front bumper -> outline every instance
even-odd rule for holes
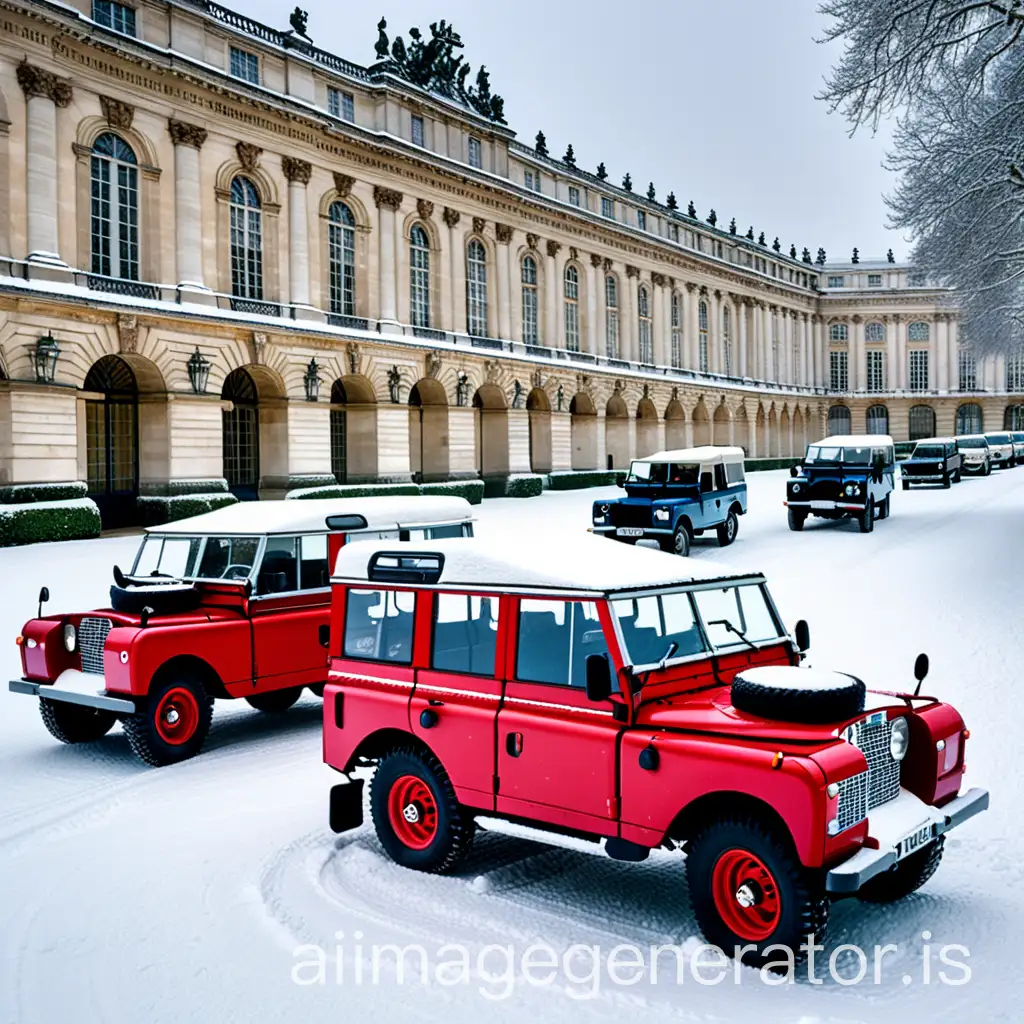
[[[810,500],[806,501],[796,500],[788,500],[784,503],[787,507],[806,508],[812,511],[820,510],[825,511],[835,510],[856,511],[863,511],[865,504],[847,501],[823,500]]]
[[[671,535],[673,532],[671,528],[651,527],[618,527],[611,525],[596,525],[591,528],[594,533],[618,535],[625,537],[640,539],[648,535]],[[627,531],[619,534],[620,529]]]
[[[904,481],[910,483],[941,482],[945,480],[945,474],[940,473],[916,474],[903,472],[901,475]]]
[[[68,669],[63,672],[53,684],[41,683],[22,679],[9,681],[9,692],[33,696],[101,709],[121,714],[134,714],[136,709],[133,700],[108,695],[103,686],[103,676]]]
[[[929,806],[905,789],[895,800],[872,810],[869,816],[869,837],[878,844],[877,848],[864,847],[827,872],[825,888],[829,893],[839,896],[855,894],[872,878],[894,867],[900,858],[900,844],[924,829],[930,830],[930,835],[913,852],[924,848],[941,835],[989,807],[989,792],[980,788],[972,788],[941,808]]]

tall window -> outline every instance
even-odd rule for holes
[[[479,139],[471,136],[468,140],[468,161],[470,166],[476,168],[481,169],[483,164],[482,157],[482,146]]]
[[[869,343],[880,343],[885,341],[885,327],[884,323],[878,322],[872,322],[865,325],[865,341]]]
[[[615,216],[615,211],[614,200],[606,197],[602,197],[601,204],[601,208],[602,216],[613,220]]]
[[[579,283],[579,273],[575,266],[570,265],[566,267],[564,285],[564,316],[566,348],[570,351],[579,351],[580,347]]]
[[[960,348],[958,354],[958,379],[960,391],[977,391],[976,359],[968,349]]]
[[[124,141],[112,133],[105,133],[95,141],[91,157],[91,267],[93,273],[137,281],[139,274],[138,201],[138,171],[134,153]]]
[[[926,391],[929,386],[929,352],[925,350],[910,350],[909,355],[909,390],[914,391]]]
[[[867,279],[868,287],[871,288],[878,288],[882,287],[882,274],[869,274]]]
[[[650,304],[648,290],[642,286],[638,289],[639,333],[639,362],[646,364],[653,364],[652,337],[652,323],[650,313]]]
[[[259,84],[259,64],[257,55],[235,47],[230,47],[230,72],[231,76],[253,84]]]
[[[647,230],[647,216],[644,210],[637,211],[638,227],[641,230]]]
[[[526,170],[524,173],[524,184],[527,189],[538,192],[542,191],[541,178],[540,172]]]
[[[881,350],[870,350],[866,353],[867,361],[867,392],[881,392],[885,390],[885,352]]]
[[[1003,430],[1020,431],[1024,430],[1024,405],[1017,404],[1007,406],[1004,411]]]
[[[136,36],[136,13],[134,9],[112,0],[93,0],[92,9],[92,18],[98,24],[123,34]]]
[[[935,436],[935,414],[933,409],[926,405],[919,405],[911,408],[908,415],[909,427],[909,440],[918,440]]]
[[[911,342],[927,342],[930,338],[930,331],[929,324],[925,322],[915,322],[908,325],[908,340]]]
[[[413,326],[428,328],[430,324],[430,251],[428,237],[423,227],[417,224],[410,231],[410,313]]]
[[[606,354],[608,358],[618,358],[619,342],[618,297],[617,280],[613,275],[607,275],[605,285],[606,309]]]
[[[829,340],[832,342],[844,342],[848,341],[848,325],[844,323],[836,323],[829,326]]]
[[[487,336],[487,273],[485,249],[479,240],[473,238],[467,248],[467,317],[468,333],[472,336],[483,337]]]
[[[411,140],[414,145],[421,147],[425,146],[425,130],[423,117],[418,115],[413,115],[411,119]]]
[[[828,414],[828,431],[830,435],[848,435],[851,431],[851,414],[849,408],[843,405],[837,405],[830,408]]]
[[[967,403],[959,407],[956,414],[955,431],[956,435],[973,434],[979,434],[983,432],[983,416],[981,406],[975,403]]]
[[[1006,390],[1011,393],[1018,392],[1024,392],[1024,350],[1006,358]]]
[[[345,203],[339,201],[331,204],[329,211],[329,261],[330,307],[331,312],[350,316],[355,314],[355,220],[349,208]]]
[[[353,94],[329,86],[328,91],[328,111],[332,115],[348,122],[354,122],[354,98]]]
[[[843,288],[845,284],[844,277],[842,276],[828,276],[827,281],[827,287],[832,288]]]
[[[731,333],[731,311],[728,306],[724,306],[722,313],[722,332],[724,367],[725,376],[732,376],[732,356]],[[799,367],[797,374],[799,379]]]
[[[866,414],[866,432],[869,434],[876,434],[885,435],[889,434],[889,420],[887,407],[879,404],[869,407]]]
[[[579,207],[581,206],[581,196],[580,189],[574,186],[570,186],[568,191],[569,201],[573,205]]]
[[[708,372],[709,365],[708,336],[708,311],[706,302],[700,301],[698,309],[699,345],[699,370],[704,373]]]
[[[532,256],[527,256],[523,259],[521,270],[522,292],[522,316],[523,320],[522,339],[525,344],[539,344],[538,287],[537,263]]]
[[[230,207],[232,294],[239,298],[263,299],[262,263],[262,218],[260,197],[253,183],[244,177],[237,177],[232,180]]]
[[[830,359],[830,390],[838,392],[844,392],[848,390],[848,353],[844,351],[833,351],[829,353]]]
[[[679,292],[673,292],[671,302],[671,365],[675,368],[680,368],[682,364],[681,341],[681,298]]]

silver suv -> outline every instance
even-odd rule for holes
[[[992,459],[991,451],[986,435],[968,435],[956,437],[957,446],[961,454],[962,460],[962,471],[966,473],[975,473],[986,476],[991,473]]]
[[[1015,453],[1013,438],[1010,432],[985,433],[991,452],[991,456],[993,464],[1003,468],[1012,467],[1017,464]]]

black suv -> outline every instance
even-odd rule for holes
[[[903,490],[909,490],[911,484],[926,483],[940,483],[946,488],[961,480],[962,460],[955,438],[932,438],[918,441],[910,458],[900,463]]]

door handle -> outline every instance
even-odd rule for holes
[[[523,738],[521,733],[515,732],[507,733],[506,742],[506,750],[509,756],[517,758],[521,755],[523,747]]]

